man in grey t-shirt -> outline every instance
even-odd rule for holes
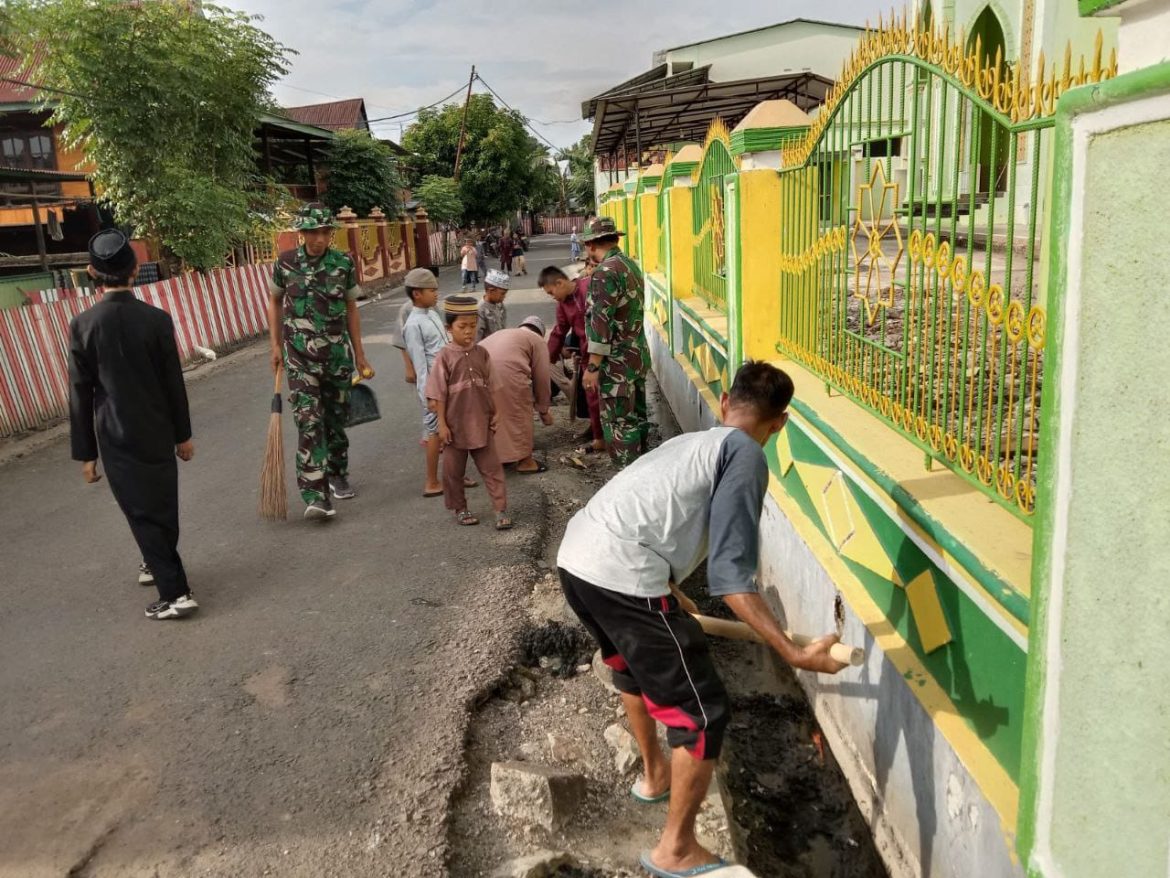
[[[644,775],[630,791],[641,802],[671,800],[666,826],[656,848],[643,854],[642,865],[653,874],[669,875],[721,862],[697,842],[693,825],[711,778],[729,716],[729,699],[711,660],[700,625],[686,612],[695,606],[674,587],[708,559],[708,593],[718,596],[792,667],[835,674],[845,666],[828,655],[837,638],[829,635],[803,648],[796,645],[786,635],[756,588],[760,518],[769,472],[762,446],[785,425],[794,385],[785,373],[766,363],[746,363],[738,372],[731,389],[721,400],[723,426],[674,438],[629,466],[609,482],[570,521],[556,559],[566,600],[600,644],[643,756]],[[666,725],[673,756],[668,762],[657,743],[655,719]]]

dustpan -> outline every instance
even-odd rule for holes
[[[381,416],[376,396],[372,390],[366,385],[361,383],[355,383],[350,392],[349,407],[349,414],[346,426],[351,427],[373,421],[379,420]]]

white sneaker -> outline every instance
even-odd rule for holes
[[[161,600],[151,604],[146,609],[146,617],[157,620],[175,619],[190,615],[196,611],[199,607],[192,594],[188,594],[169,602]]]
[[[138,576],[138,584],[146,586],[153,585],[155,581],[153,574],[148,565],[144,562],[140,564]]]

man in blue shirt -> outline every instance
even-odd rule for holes
[[[558,567],[566,600],[599,643],[642,753],[645,773],[630,792],[641,801],[671,800],[667,822],[656,849],[643,855],[642,866],[655,875],[699,874],[719,867],[722,861],[700,845],[694,834],[695,817],[706,794],[729,717],[729,699],[713,665],[702,630],[687,611],[695,607],[674,588],[708,559],[708,593],[718,596],[792,667],[835,674],[845,666],[828,655],[837,638],[830,635],[801,648],[786,636],[755,585],[759,550],[759,524],[769,473],[762,446],[785,425],[794,385],[788,375],[767,363],[748,362],[738,372],[731,389],[721,400],[723,426],[674,438],[627,467],[598,492],[570,521],[558,553]],[[668,761],[657,744],[655,719],[666,725],[673,757]]]

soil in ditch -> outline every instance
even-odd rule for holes
[[[729,828],[738,861],[760,876],[771,878],[887,878],[888,874],[842,772],[820,730],[810,705],[792,672],[764,646],[752,643],[712,639],[713,656],[732,697],[732,716],[718,777],[728,809]],[[705,614],[731,616],[722,601],[706,596],[704,567],[683,586]]]

